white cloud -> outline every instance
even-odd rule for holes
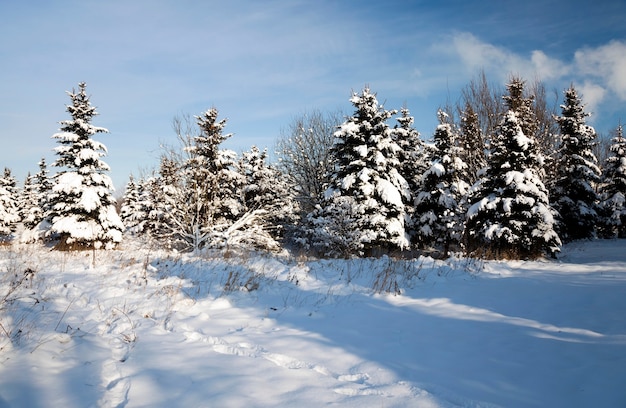
[[[606,89],[601,86],[596,84],[589,81],[584,81],[582,85],[576,85],[576,89],[578,90],[581,98],[585,106],[585,111],[591,113],[597,112],[597,108],[599,104],[603,101],[606,95]]]
[[[543,80],[557,79],[569,74],[571,69],[568,65],[557,59],[551,58],[542,51],[536,50],[531,53],[531,62],[533,67],[534,67],[538,77]]]
[[[610,43],[596,48],[585,48],[575,53],[575,62],[581,74],[593,77],[607,88],[612,91],[622,100],[626,100],[626,43],[621,41],[611,41]]]
[[[533,51],[530,57],[524,57],[505,48],[496,46],[482,41],[470,33],[461,33],[453,37],[453,48],[469,71],[474,72],[478,69],[483,69],[487,72],[495,75],[501,80],[507,80],[511,74],[519,75],[524,78],[531,79],[537,78],[543,80],[559,79],[570,72],[570,67],[565,63],[557,59],[551,58],[542,51],[538,50]]]
[[[505,83],[512,74],[531,80],[538,79],[550,86],[563,89],[574,82],[585,106],[585,111],[594,113],[589,122],[597,122],[600,118],[605,119],[610,112],[616,112],[616,102],[626,100],[626,41],[614,40],[598,47],[587,47],[578,49],[570,60],[561,60],[550,56],[540,50],[535,50],[528,56],[483,41],[470,33],[460,33],[455,35],[449,48],[453,58],[460,62],[468,73],[475,74],[477,70],[483,69],[490,79]]]

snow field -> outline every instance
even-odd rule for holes
[[[151,248],[142,242],[127,242],[120,251],[64,253],[33,245],[0,248],[1,294],[0,317],[0,407],[89,407],[192,407],[308,406],[463,407],[624,406],[626,397],[622,384],[626,374],[626,296],[626,240],[577,243],[566,246],[559,261],[512,262],[484,262],[453,258],[443,262],[424,257],[410,262],[390,259],[300,260],[284,256],[227,253],[175,254]],[[11,285],[28,270],[36,272],[18,286]]]

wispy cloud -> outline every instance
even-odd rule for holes
[[[576,51],[574,60],[580,73],[593,79],[597,85],[606,89],[607,91],[615,93],[622,101],[626,101],[626,42],[616,40],[596,48],[587,47],[580,50]]]
[[[614,40],[606,44],[595,47],[586,47],[573,51],[571,60],[564,60],[552,57],[542,50],[535,50],[526,55],[483,41],[470,33],[457,33],[451,38],[450,45],[465,70],[471,72],[482,69],[491,77],[503,83],[513,74],[528,79],[539,79],[545,83],[564,88],[574,83],[585,103],[587,111],[595,114],[592,121],[600,116],[602,111],[615,111],[605,104],[613,97],[622,101],[626,100],[626,42]]]
[[[506,80],[512,74],[519,75],[525,78],[537,78],[543,80],[559,79],[570,73],[571,67],[566,63],[550,57],[540,50],[533,51],[528,57],[514,52],[504,47],[497,46],[483,41],[470,33],[457,33],[452,38],[452,46],[466,69],[473,72],[482,69],[497,76],[501,80]]]

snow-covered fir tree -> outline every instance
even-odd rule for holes
[[[520,126],[524,135],[534,139],[539,126],[537,118],[533,109],[534,95],[526,95],[525,88],[525,81],[518,77],[514,76],[506,86],[508,94],[503,96],[506,109],[515,112]]]
[[[106,174],[111,168],[100,158],[106,155],[106,147],[91,137],[96,134],[109,132],[105,128],[93,126],[90,122],[97,113],[96,108],[92,106],[86,93],[86,84],[81,82],[78,91],[67,92],[73,104],[67,106],[67,110],[71,116],[71,120],[62,121],[59,133],[52,135],[59,145],[54,149],[58,159],[52,165],[60,169],[53,179],[53,184],[50,200],[51,205],[49,217],[51,225],[49,235],[59,240],[58,248],[78,249],[85,248],[111,248],[121,241],[123,226],[115,207],[115,200],[112,195],[113,185],[110,177]]]
[[[420,134],[414,127],[414,118],[410,113],[409,108],[403,107],[400,111],[400,117],[396,118],[398,124],[392,128],[391,133],[392,140],[397,144],[399,148],[397,156],[399,163],[398,171],[402,177],[406,180],[411,195],[415,194],[420,188],[422,175],[430,165],[429,158],[429,153],[430,146],[421,139]],[[413,221],[415,209],[414,206],[414,200],[409,200],[405,205],[406,216],[405,229],[410,235],[414,229]]]
[[[36,174],[28,176],[25,181],[22,195],[21,216],[24,228],[20,240],[25,243],[30,243],[39,240],[44,239],[46,233],[49,229],[49,221],[47,217],[50,208],[49,199],[52,187],[52,183],[49,177],[45,157],[38,164],[40,169]]]
[[[19,211],[19,192],[17,188],[17,182],[15,178],[12,174],[10,168],[5,168],[2,177],[0,177],[0,243],[9,241],[13,232],[15,232],[16,227],[20,220]]]
[[[163,190],[161,187],[161,179],[157,174],[153,174],[138,181],[137,186],[138,195],[136,204],[133,208],[133,214],[129,216],[130,227],[129,232],[136,234],[145,234],[148,238],[167,241],[166,230],[163,226],[166,221],[166,210],[168,205],[168,201],[163,199]]]
[[[335,142],[331,150],[334,163],[334,167],[322,206],[310,219],[313,227],[313,244],[327,254],[344,255],[347,247],[354,254],[370,254],[404,249],[409,247],[408,235],[405,228],[406,214],[406,204],[411,199],[408,184],[398,171],[400,164],[398,158],[400,148],[393,140],[387,121],[396,111],[386,111],[383,106],[379,105],[375,95],[366,87],[361,94],[354,93],[350,100],[356,109],[354,115],[346,120],[335,134]]]
[[[136,234],[142,232],[142,226],[145,221],[147,215],[141,207],[140,198],[142,191],[142,184],[135,182],[134,176],[130,175],[128,183],[126,185],[124,194],[122,200],[122,205],[120,209],[120,217],[126,230],[132,234]]]
[[[603,235],[610,238],[626,238],[626,138],[624,138],[622,125],[620,124],[616,130],[615,137],[613,137],[609,155],[606,160],[603,173],[604,182],[601,187],[600,194],[602,201],[602,212],[605,218],[603,224],[604,228]]]
[[[219,146],[232,134],[224,134],[223,130],[226,124],[226,119],[218,120],[218,109],[212,108],[196,118],[199,131],[198,135],[184,138],[186,157],[179,163],[171,162],[178,167],[169,172],[170,190],[166,195],[171,203],[171,209],[167,214],[167,222],[177,246],[194,251],[206,246],[214,247],[224,245],[224,234],[242,211],[240,198],[237,193],[241,179],[236,172],[236,153]]]
[[[194,138],[194,144],[189,148],[190,158],[186,167],[189,172],[188,178],[196,189],[196,180],[205,186],[198,191],[200,201],[207,204],[197,209],[200,223],[206,225],[213,225],[232,222],[241,211],[241,204],[237,194],[241,181],[241,176],[236,172],[237,160],[236,152],[222,148],[222,143],[230,138],[233,134],[223,132],[227,119],[218,120],[218,112],[217,108],[211,108],[196,118],[201,133]]]
[[[266,249],[279,249],[278,243],[283,237],[286,228],[294,223],[299,210],[295,192],[287,181],[286,176],[275,167],[267,163],[267,150],[262,151],[255,146],[249,151],[243,153],[238,165],[238,171],[244,178],[241,194],[245,213],[240,217],[234,225],[240,224],[238,236],[248,246]]]
[[[43,211],[39,205],[39,200],[38,187],[36,184],[35,176],[28,173],[23,186],[19,208],[20,212],[20,218],[25,228],[29,230],[37,226],[43,218]]]
[[[407,182],[411,191],[417,191],[422,175],[429,166],[428,159],[428,148],[424,142],[420,137],[420,133],[413,127],[414,119],[407,107],[403,107],[400,111],[401,116],[396,119],[398,123],[391,131],[392,140],[398,145],[399,149],[397,155],[399,163],[398,170],[400,174]]]
[[[469,187],[463,176],[467,166],[461,159],[461,149],[455,145],[456,132],[446,113],[440,110],[438,113],[439,123],[434,135],[434,145],[431,149],[430,162],[432,166],[423,173],[420,189],[415,201],[415,242],[422,248],[434,247],[443,251],[443,255],[447,256],[450,248],[457,246],[460,241],[464,223],[465,213],[462,203]]]
[[[147,213],[146,221],[139,230],[148,234],[149,238],[153,238],[168,248],[186,246],[187,244],[179,235],[181,230],[179,226],[183,221],[179,220],[179,214],[185,211],[186,206],[181,188],[181,164],[175,159],[165,154],[161,156],[158,170],[156,174],[143,180],[141,184],[143,192],[140,197],[140,213],[137,217]]]
[[[596,142],[596,131],[585,123],[585,118],[590,115],[584,111],[584,106],[575,89],[572,85],[565,93],[565,100],[562,109],[562,115],[556,118],[560,129],[560,136],[561,142],[558,157],[558,165],[556,179],[551,187],[552,204],[560,215],[558,230],[561,237],[567,241],[594,237],[596,233],[596,226],[599,222],[598,207],[599,198],[595,188],[601,180],[601,172],[599,168],[597,159],[593,151],[593,147]]]
[[[487,163],[485,153],[486,146],[484,137],[481,132],[478,115],[474,110],[469,102],[466,102],[465,107],[460,116],[459,133],[459,139],[458,144],[461,149],[460,154],[461,160],[467,165],[463,172],[463,177],[471,186],[479,179],[479,172],[486,167]]]
[[[468,253],[488,258],[501,259],[511,258],[522,259],[539,257],[547,252],[553,254],[559,250],[561,242],[555,230],[554,213],[550,206],[547,190],[541,179],[542,158],[535,146],[535,138],[526,136],[522,131],[517,114],[509,109],[502,120],[491,143],[490,159],[483,178],[475,186],[470,196],[470,207],[467,214],[464,242]]]
[[[52,189],[53,184],[50,178],[45,158],[42,158],[38,164],[39,170],[34,176],[34,182],[37,186],[39,201],[39,206],[42,211],[42,213],[44,220],[42,220],[44,223],[47,214],[50,209],[50,196]]]

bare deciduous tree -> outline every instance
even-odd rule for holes
[[[313,110],[296,117],[280,135],[276,144],[276,150],[279,160],[279,167],[286,174],[290,176],[297,189],[297,195],[303,212],[308,213],[319,203],[324,191],[327,180],[327,175],[331,169],[330,150],[334,141],[334,134],[338,127],[344,121],[344,114],[340,111],[325,113],[318,110]]]

